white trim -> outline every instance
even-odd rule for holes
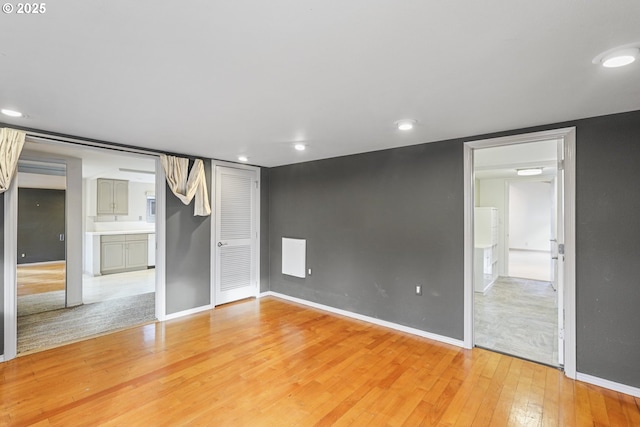
[[[3,360],[10,360],[16,357],[17,353],[17,291],[16,287],[17,265],[17,217],[18,187],[16,181],[17,173],[13,185],[10,185],[4,196],[4,310],[4,349]]]
[[[615,382],[597,377],[586,374],[581,373],[577,373],[576,378],[574,379],[581,381],[611,390],[633,396],[640,398],[640,388],[638,388]]]
[[[156,213],[155,217],[156,247],[155,270],[155,312],[157,320],[162,321],[166,319],[166,222],[166,177],[159,156],[157,156],[155,162],[156,179],[155,183],[156,189]]]
[[[464,299],[463,307],[464,311],[463,328],[463,344],[464,348],[471,349],[474,344],[473,315],[474,295],[473,281],[474,261],[474,244],[473,240],[474,232],[474,194],[475,181],[473,173],[473,148],[469,145],[464,143],[463,148],[464,174],[464,246],[463,251],[464,257],[463,261]],[[467,315],[471,312],[471,316]]]
[[[374,324],[425,338],[459,347],[464,347],[463,341],[440,335],[428,332],[418,329],[371,317],[325,305],[286,295],[271,291],[259,293],[258,298],[270,296],[286,300],[311,307],[336,314]]]
[[[213,305],[210,304],[208,305],[194,308],[174,313],[165,315],[163,320],[169,320],[178,318],[194,314],[213,309]]]
[[[221,166],[254,171],[256,175],[257,185],[254,195],[254,205],[255,209],[254,216],[254,223],[256,235],[256,243],[253,256],[255,260],[255,289],[252,296],[257,298],[260,291],[260,239],[261,231],[260,227],[261,213],[261,167],[211,159],[211,199],[212,213],[210,241],[211,252],[210,273],[210,283],[211,305],[215,307],[216,303],[215,298],[216,292],[215,288],[216,274],[215,266],[218,247],[216,243],[216,225],[215,221],[217,208],[216,204],[216,167]]]
[[[565,334],[564,372],[567,376],[575,379],[577,373],[576,332],[577,328],[576,320],[576,209],[576,133],[575,128],[570,128],[564,137],[564,208],[565,258],[564,262],[565,312],[565,318],[564,322]]]
[[[20,156],[20,160],[34,160],[50,162],[65,165],[65,259],[66,263],[65,280],[65,307],[71,307],[82,305],[83,301],[82,287],[83,283],[84,233],[84,219],[85,221],[83,197],[82,159],[57,153],[41,152],[24,149]],[[19,219],[16,215],[16,221],[10,225],[5,221],[5,226],[12,226],[17,228]],[[26,142],[33,143],[32,137],[27,134]],[[46,143],[50,146],[54,143]]]
[[[472,259],[473,241],[473,198],[474,192],[473,153],[474,149],[534,142],[556,139],[563,139],[565,143],[565,244],[565,356],[564,371],[566,376],[575,379],[576,375],[576,339],[575,306],[576,302],[575,287],[575,145],[575,127],[571,127],[546,131],[466,142],[463,147],[464,159],[464,228],[465,232],[464,239],[464,290],[465,294],[464,313],[464,342],[466,348],[471,348],[474,342],[473,325],[473,263]]]
[[[82,160],[77,158],[65,157],[64,159],[66,166],[66,183],[65,200],[66,210],[65,214],[66,232],[65,244],[66,254],[66,284],[65,288],[66,298],[66,307],[78,306],[83,304],[83,283],[84,231],[83,227],[84,223],[83,196]]]

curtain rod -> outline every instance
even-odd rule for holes
[[[26,137],[30,140],[34,142],[40,141],[51,142],[94,148],[99,148],[128,153],[137,154],[152,155],[157,156],[164,153],[159,151],[140,149],[134,147],[117,145],[109,143],[104,143],[100,142],[77,139],[54,137],[34,132],[26,132]]]
[[[64,143],[75,145],[79,145],[87,147],[100,148],[129,153],[141,154],[158,156],[162,154],[180,157],[185,157],[194,160],[200,157],[171,152],[152,149],[145,149],[127,145],[87,138],[83,138],[69,135],[51,132],[47,132],[36,129],[4,123],[0,121],[0,127],[5,127],[20,130],[25,132],[27,137],[43,139],[51,142]]]

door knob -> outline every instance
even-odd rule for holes
[[[220,247],[225,246],[223,245],[227,245],[227,243],[218,242],[217,246]]]
[[[555,256],[553,257],[550,258],[556,260],[558,259],[558,256]]]

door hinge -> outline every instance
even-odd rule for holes
[[[563,244],[558,244],[558,254],[563,255],[565,254],[565,245]]]
[[[564,340],[565,339],[564,332],[564,328],[560,328],[559,333],[559,338],[560,340]]]
[[[557,169],[560,170],[564,170],[565,162],[564,160],[559,160],[558,162]]]
[[[260,188],[259,187],[259,183],[260,182],[256,181],[255,182],[256,189]]]

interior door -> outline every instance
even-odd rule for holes
[[[216,181],[215,220],[215,304],[218,305],[257,295],[256,259],[257,239],[256,213],[257,175],[256,171],[222,166],[216,166],[215,177]]]
[[[555,235],[552,241],[552,271],[554,287],[556,289],[557,301],[558,323],[558,365],[564,365],[564,261],[564,246],[565,242],[564,223],[564,140],[558,140],[558,163],[555,193],[555,212],[556,216],[555,223]]]

